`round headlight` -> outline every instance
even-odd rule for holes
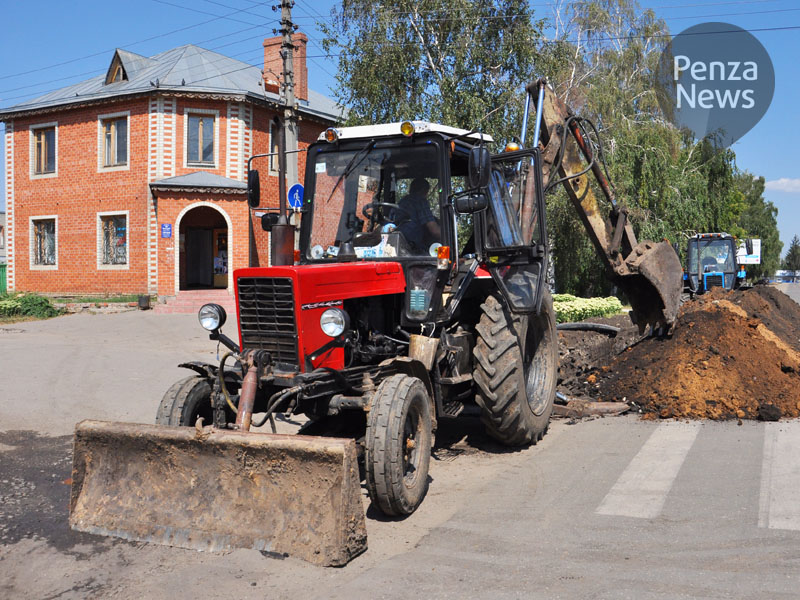
[[[347,313],[340,309],[336,308],[324,310],[320,318],[320,326],[325,334],[333,338],[337,337],[343,333],[347,327],[349,319]]]
[[[226,318],[226,313],[223,307],[217,304],[210,303],[202,306],[198,313],[198,318],[202,327],[211,332],[216,331],[224,325]]]

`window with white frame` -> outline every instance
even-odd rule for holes
[[[55,123],[44,124],[31,126],[31,174],[34,176],[50,176],[55,175],[57,166],[56,156],[57,150],[57,132]]]
[[[4,248],[5,246],[5,230],[4,226],[0,225],[0,248]]]
[[[31,217],[31,266],[43,268],[53,267],[57,266],[57,217]]]
[[[105,169],[112,168],[126,167],[128,163],[128,138],[129,112],[99,116],[100,156],[100,167]]]
[[[187,130],[186,137],[186,156],[187,164],[192,165],[211,166],[215,165],[215,139],[216,115],[212,114],[193,112],[187,112],[186,125]]]
[[[98,268],[126,268],[128,264],[128,211],[116,213],[98,213]]]

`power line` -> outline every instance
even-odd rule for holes
[[[46,70],[74,63],[85,59],[92,58],[106,54],[115,50],[115,49],[101,51],[80,57],[38,68],[12,74],[0,76],[0,80],[16,77]],[[227,16],[219,16],[208,20],[153,36],[124,45],[126,47],[134,46],[157,39],[204,25],[226,17]],[[237,10],[228,17],[243,11]],[[265,1],[260,4],[266,4]]]

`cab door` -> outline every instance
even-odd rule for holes
[[[482,253],[489,271],[513,311],[520,313],[539,313],[546,279],[548,261],[544,198],[538,148],[496,155],[492,157],[492,175],[489,185],[489,206],[476,223],[483,228],[483,244]]]

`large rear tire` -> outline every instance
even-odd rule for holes
[[[156,424],[172,426],[194,426],[199,416],[203,418],[204,425],[209,425],[213,423],[213,408],[211,402],[211,386],[208,379],[200,376],[191,376],[177,382],[171,386],[162,399],[156,417]]]
[[[431,450],[431,426],[430,399],[424,385],[419,379],[398,373],[384,380],[375,392],[367,420],[365,462],[366,487],[373,504],[387,516],[398,516],[412,514],[423,500],[428,488],[428,474]]]
[[[549,292],[545,291],[540,314],[527,316],[512,314],[496,296],[489,296],[481,306],[483,313],[476,328],[478,335],[473,353],[475,358],[473,375],[477,388],[476,400],[481,409],[481,417],[490,436],[507,446],[522,446],[535,443],[542,438],[548,427],[553,408],[557,381],[558,357],[558,341],[552,299]]]

